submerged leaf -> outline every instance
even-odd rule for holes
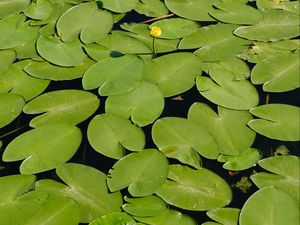
[[[71,125],[53,125],[45,126],[28,131],[15,138],[13,141],[8,144],[3,154],[3,161],[7,162],[11,162],[25,159],[20,166],[20,170],[22,174],[33,174],[43,172],[58,167],[62,163],[70,159],[76,152],[81,142],[81,132],[79,128]]]
[[[211,171],[204,168],[200,168],[196,170],[190,168],[186,166],[178,165],[170,165],[168,179],[163,185],[156,193],[160,197],[169,204],[180,208],[195,211],[204,211],[222,207],[228,205],[231,200],[232,196],[231,190],[228,184],[220,177],[216,174]]]
[[[168,171],[168,162],[165,156],[157,150],[153,149],[147,149],[141,151],[137,153],[132,153],[124,157],[116,163],[113,167],[109,172],[107,183],[108,187],[112,192],[120,190],[128,186],[128,190],[131,195],[136,197],[149,195],[155,192],[162,186],[165,181],[167,177]]]

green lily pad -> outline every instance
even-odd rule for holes
[[[31,174],[43,172],[55,168],[72,157],[77,150],[81,142],[81,134],[80,129],[74,126],[61,124],[59,125],[52,125],[40,127],[26,132],[17,137],[11,142],[9,143],[4,152],[2,158],[6,162],[11,162],[25,159],[20,166],[20,170],[22,174]]]
[[[219,69],[215,69],[213,73],[210,73],[211,78],[202,76],[198,77],[196,81],[197,87],[201,95],[208,99],[210,101],[220,106],[227,108],[238,110],[247,110],[255,106],[259,103],[259,96],[255,87],[247,80],[234,80],[234,77],[232,73]]]
[[[263,10],[274,9],[280,9],[300,15],[299,9],[300,4],[299,1],[289,1],[291,0],[283,1],[279,1],[261,0],[256,0],[256,4],[259,9],[263,11]]]
[[[84,46],[84,49],[88,56],[94,60],[97,61],[99,61],[103,59],[111,56],[111,50],[108,48],[98,44],[94,43],[92,44],[88,44]],[[105,37],[104,39],[106,39]]]
[[[28,221],[40,211],[43,207],[49,196],[47,193],[36,191],[32,191],[36,177],[33,175],[12,175],[8,176],[0,177],[0,217],[1,225],[8,225],[23,224]]]
[[[125,152],[125,148],[131,151],[139,151],[143,149],[145,145],[145,136],[142,129],[135,126],[128,120],[118,116],[111,114],[105,113],[107,114],[96,115],[91,121],[88,127],[87,135],[89,142],[94,149],[98,152],[104,155],[112,158],[119,159],[124,156]]]
[[[86,72],[83,77],[82,83],[85,90],[90,90],[99,87],[99,94],[102,96],[114,95],[123,93],[127,92],[131,90],[135,87],[142,81],[143,71],[143,61],[135,55],[125,55],[120,57],[115,58],[111,57],[105,58],[99,61],[89,68]]]
[[[0,128],[1,128],[7,125],[20,115],[22,111],[25,104],[25,102],[22,96],[9,93],[0,93]]]
[[[132,153],[124,157],[115,164],[109,172],[107,183],[108,187],[112,192],[120,190],[126,188],[128,185],[128,190],[131,195],[137,197],[144,196],[152,194],[160,188],[166,180],[168,172],[168,161],[164,155],[157,150],[153,149],[147,149],[136,153]]]
[[[16,52],[12,50],[0,50],[0,75],[3,70],[4,70],[14,62],[16,58]]]
[[[251,176],[251,180],[261,189],[265,187],[272,186],[283,190],[293,196],[295,200],[299,202],[300,191],[300,180],[299,161],[299,157],[290,155],[285,156],[281,156],[271,157],[261,160],[257,163],[262,167],[272,173],[263,172],[257,173]]]
[[[157,216],[168,210],[167,204],[161,199],[158,196],[154,195],[144,196],[146,197],[136,198],[130,198],[125,196],[124,200],[128,203],[125,203],[122,207],[123,210],[128,213],[134,216],[141,217],[150,217]]]
[[[29,76],[25,71],[24,73],[23,68],[32,62],[31,60],[24,60],[14,63],[7,67],[4,71],[0,72],[0,93],[5,93],[9,92],[11,93],[20,95],[27,101],[37,96],[43,92],[46,89],[50,82],[49,80],[44,80],[36,78]]]
[[[247,48],[247,46],[250,42],[247,40],[238,37],[232,34],[233,30],[237,29],[237,25],[218,23],[220,24],[206,26],[198,29],[199,30],[187,36],[182,39],[179,45],[179,49],[190,49],[199,48],[195,53],[198,57],[204,61],[215,61],[224,60],[237,55]]]
[[[80,164],[70,163],[62,165],[56,169],[56,172],[59,177],[66,185],[65,185],[53,180],[39,180],[36,184],[36,189],[41,191],[60,196],[68,197],[76,201],[80,208],[80,223],[88,223],[95,219],[112,212],[119,212],[122,204],[122,198],[120,192],[110,193],[108,191],[106,183],[106,175],[100,171],[94,168]]]
[[[134,11],[138,12],[139,14],[143,14],[149,17],[159,17],[165,15],[169,12],[168,8],[166,7],[164,3],[159,0],[142,0],[138,2],[134,8]]]
[[[285,141],[296,141],[300,140],[300,133],[299,129],[300,119],[299,114],[300,116],[300,108],[295,106],[283,104],[267,104],[250,109],[250,113],[260,118],[258,119],[254,119],[248,122],[248,126],[258,133],[269,138],[274,139]]]
[[[60,90],[46,93],[37,97],[26,104],[23,111],[27,114],[38,114],[45,113],[34,118],[30,122],[30,127],[38,127],[46,125],[55,124],[71,124],[75,125],[85,120],[89,117],[98,109],[100,102],[98,98],[92,93],[80,90]]]
[[[216,174],[211,171],[204,168],[197,169],[197,170],[189,168],[190,167],[179,165],[169,165],[169,173],[167,181],[163,185],[156,193],[160,197],[169,204],[183,209],[195,211],[204,211],[222,207],[227,205],[231,202],[232,195],[230,187],[223,179]]]
[[[152,217],[133,217],[138,221],[143,222],[143,224],[154,225],[197,225],[196,221],[189,216],[181,213],[181,212],[174,210],[167,210],[162,214]]]
[[[253,69],[251,73],[251,80],[253,84],[263,84],[263,90],[266,92],[281,92],[293,90],[300,87],[299,67],[300,67],[299,59],[298,54],[293,54],[287,53],[289,54],[282,54],[270,57],[257,63]]]
[[[253,118],[249,112],[245,111],[241,111],[233,110],[225,108],[218,106],[218,115],[207,105],[203,103],[194,103],[190,108],[188,114],[188,119],[193,122],[203,127],[208,130],[210,134],[214,137],[218,144],[219,148],[219,153],[227,155],[239,155],[246,151],[253,144],[256,134],[254,131],[247,127],[247,123]]]
[[[233,79],[236,80],[242,80],[247,79],[250,75],[250,70],[246,62],[238,58],[233,57],[235,58],[230,58],[225,60],[208,62],[203,63],[203,70],[207,73],[209,74],[214,73],[220,71],[220,70],[232,73],[233,75]]]
[[[105,104],[105,112],[112,113],[121,116],[125,118],[129,118],[136,124],[140,127],[145,126],[155,121],[161,114],[163,110],[164,106],[164,100],[163,96],[158,87],[151,83],[144,80],[139,86],[125,94],[116,95],[108,97]]]
[[[30,0],[7,0],[5,1],[1,1],[0,4],[0,19],[3,18],[7,17],[11,15],[17,14],[21,12],[27,8],[30,3]]]
[[[186,19],[180,18],[172,18],[170,19],[165,19],[157,21],[153,23],[149,26],[150,29],[155,26],[159,27],[161,30],[161,34],[158,38],[172,39],[181,38],[186,36],[198,30],[199,24],[194,21]]]
[[[245,26],[235,29],[234,34],[238,36],[252,40],[265,41],[272,41],[272,42],[284,39],[287,39],[295,37],[299,35],[299,16],[295,14],[282,10],[278,10],[272,9],[274,10],[268,10],[263,12],[264,18],[258,24],[251,26]]]
[[[134,219],[130,216],[127,214],[123,212],[116,212],[112,213],[104,215],[97,219],[91,222],[89,225],[136,225],[136,223]]]
[[[238,219],[240,211],[240,209],[234,208],[217,208],[219,209],[214,209],[209,211],[206,213],[208,216],[209,217],[215,221],[219,222],[220,224],[227,225],[238,225]]]
[[[90,66],[94,64],[95,62],[89,58],[86,58],[82,63],[77,66],[71,67],[63,67],[57,66],[46,61],[38,61],[32,62],[23,68],[23,70],[31,76],[38,78],[51,80],[55,81],[70,80],[81,78]]]
[[[30,21],[25,22],[26,18],[26,16],[22,14],[18,14],[13,16],[12,16],[4,18],[5,19],[0,20],[0,34],[1,32],[0,41],[0,49],[4,49],[13,48],[21,45],[32,39],[38,35],[38,33],[39,27],[33,27],[29,25]]]
[[[33,39],[29,40],[18,46],[12,49],[16,52],[18,60],[25,59],[31,59],[41,61],[42,59],[37,52],[36,47],[36,42],[38,38],[38,36],[35,36]]]
[[[152,128],[152,138],[157,147],[168,157],[177,159],[181,162],[192,166],[196,168],[200,168],[200,158],[199,154],[207,158],[212,159],[216,159],[219,154],[218,147],[216,141],[206,128],[197,125],[189,120],[183,118],[171,117],[166,117],[156,121]]]
[[[26,8],[27,9],[23,11],[26,16],[36,20],[44,20],[50,17],[52,13],[53,9],[51,2],[50,2],[47,0],[38,0],[35,2],[31,2],[30,6]]]
[[[57,22],[56,26],[58,34],[64,42],[68,42],[77,39],[80,33],[80,39],[85,43],[90,43],[95,42],[103,38],[109,33],[112,28],[114,23],[112,15],[108,11],[99,9],[96,2],[85,2],[72,7],[61,16]],[[76,23],[72,22],[76,19]],[[101,24],[101,26],[98,25]]]
[[[169,10],[181,17],[193,20],[200,21],[215,21],[215,19],[214,18],[210,16],[208,12],[212,9],[213,9],[213,4],[219,1],[220,0],[206,0],[202,1],[196,0],[165,0],[165,3]]]
[[[72,199],[58,196],[52,196],[50,195],[45,204],[44,204],[42,209],[27,222],[25,223],[28,225],[34,225],[41,224],[48,225],[57,224],[72,225],[76,225],[79,223],[80,215],[79,207],[77,203],[73,200]]]
[[[213,5],[215,8],[209,11],[209,14],[218,20],[227,23],[249,25],[258,23],[259,22],[263,19],[263,16],[260,11],[248,5],[239,3],[240,2],[233,1],[231,2],[217,2]]]
[[[254,148],[249,148],[249,149],[245,151],[239,155],[236,156],[222,155],[219,156],[218,159],[219,162],[225,162],[223,166],[223,168],[231,171],[240,171],[245,170],[252,167],[253,166],[261,159],[262,155],[259,150],[258,150]]]
[[[240,214],[239,221],[240,225],[284,225],[282,224],[297,225],[299,222],[299,209],[296,202],[290,195],[283,191],[274,187],[266,187],[256,192],[247,200],[242,209]]]
[[[201,61],[197,58],[194,54],[186,52],[181,52],[179,53],[173,53],[162,56],[154,59],[145,63],[144,75],[145,79],[157,85],[165,97],[177,95],[190,89],[194,86],[196,77],[201,75],[202,65]]]
[[[86,57],[85,53],[82,49],[80,41],[77,39],[71,42],[63,43],[59,38],[52,36],[41,35],[38,40],[37,43],[37,50],[38,52],[43,58],[51,63],[61,66],[69,67],[72,66],[76,66],[82,63]]]
[[[102,0],[103,6],[103,8],[108,9],[111,11],[119,13],[122,13],[130,11],[135,7],[138,2],[138,0],[125,0],[127,1],[119,0]]]

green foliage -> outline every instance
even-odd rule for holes
[[[1,0],[0,5],[0,140],[1,155],[0,168],[0,225],[77,225],[81,224],[100,225],[197,225],[198,221],[194,220],[187,211],[195,211],[191,215],[208,215],[206,225],[298,225],[299,211],[299,149],[292,149],[300,139],[300,111],[294,99],[300,85],[299,68],[299,1],[289,0],[83,0]],[[230,188],[238,188],[242,195],[240,209],[236,208],[236,192]],[[11,168],[18,168],[21,174],[13,174]],[[229,184],[228,173],[236,182]],[[276,146],[268,146],[274,139]],[[177,110],[170,112],[170,105]],[[153,29],[159,31],[154,36]]]

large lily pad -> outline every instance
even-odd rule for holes
[[[165,97],[168,97],[179,94],[188,90],[194,86],[196,77],[201,75],[202,63],[194,54],[186,52],[182,52],[180,53],[173,53],[162,56],[146,62],[144,72],[145,79],[157,85]]]
[[[299,11],[300,5],[299,1],[288,0],[286,1],[279,1],[261,0],[257,0],[256,3],[257,7],[261,10],[278,9],[280,9],[297,14],[299,15],[300,13]]]
[[[165,3],[169,10],[176,14],[177,15],[188,19],[200,21],[212,21],[216,20],[214,18],[210,16],[208,12],[212,9],[213,9],[213,4],[217,2],[219,2],[219,0],[205,0],[201,1],[197,0],[165,0]]]
[[[99,106],[100,102],[98,98],[93,94],[85,91],[79,90],[60,90],[46,93],[40,96],[27,103],[23,111],[28,114],[38,114],[45,113],[36,117],[30,121],[30,127],[38,127],[46,125],[55,124],[71,124],[75,125],[83,121],[92,115],[96,111]]]
[[[300,119],[300,108],[295,106],[283,104],[269,104],[251,108],[250,113],[260,118],[251,120],[248,124],[253,130],[260,134],[272,139],[287,141],[296,141],[300,140],[300,133],[299,129]]]
[[[138,2],[138,0],[125,0],[127,1],[121,0],[102,0],[103,6],[105,8],[110,10],[114,12],[121,13],[127,12],[131,10],[135,7]]]
[[[208,131],[206,128],[197,125],[189,120],[182,118],[170,117],[166,117],[156,121],[152,128],[152,137],[154,142],[159,149],[161,151],[168,157],[177,159],[181,162],[192,166],[196,168],[200,168],[200,158],[199,154],[207,158],[212,159],[216,159],[219,154],[218,147],[216,141]]]
[[[11,122],[16,118],[18,117],[18,116],[22,111],[25,104],[25,102],[23,98],[19,95],[17,95],[9,93],[0,93],[0,128],[4,127],[5,126]]]
[[[170,165],[168,179],[163,185],[156,193],[160,197],[169,204],[180,208],[195,211],[202,211],[209,210],[222,207],[228,205],[231,200],[232,196],[231,190],[228,184],[220,177],[216,174],[204,168],[197,169],[197,170],[189,168],[190,167],[179,165]]]
[[[234,208],[217,208],[219,209],[214,209],[207,212],[206,214],[212,219],[224,225],[238,225],[238,219],[240,211],[240,209]]]
[[[272,173],[263,172],[257,173],[251,176],[251,179],[260,189],[269,186],[273,186],[283,190],[293,196],[295,200],[299,202],[300,188],[300,180],[299,161],[299,157],[290,155],[286,156],[270,157],[259,161],[258,164],[263,168]]]
[[[16,52],[12,50],[0,50],[0,73],[4,70],[14,62],[16,58]]]
[[[169,11],[163,2],[159,0],[142,0],[138,2],[134,8],[134,10],[140,14],[143,14],[149,17],[159,17],[167,14]]]
[[[282,10],[278,10],[272,9],[274,10],[268,10],[263,12],[263,19],[258,24],[251,26],[246,26],[237,28],[234,32],[235,35],[252,40],[265,41],[272,41],[272,42],[276,41],[295,37],[299,35],[299,16],[295,14]]]
[[[131,151],[139,151],[143,149],[145,145],[145,136],[142,129],[135,126],[128,120],[124,118],[120,117],[116,115],[105,113],[107,114],[103,114],[95,116],[89,124],[87,134],[89,142],[96,151],[104,155],[112,158],[119,159],[124,156],[125,152],[125,148]]]
[[[2,157],[4,162],[11,162],[25,159],[20,166],[20,172],[24,174],[32,174],[46,171],[55,168],[72,157],[77,150],[81,142],[81,132],[77,127],[70,125],[53,125],[45,126],[31,130],[22,134],[9,143],[4,152]]]
[[[228,109],[218,106],[218,115],[207,105],[203,103],[194,103],[190,108],[188,114],[188,119],[195,123],[205,127],[216,140],[218,144],[220,153],[228,155],[238,155],[244,152],[251,146],[254,141],[256,134],[251,129],[247,127],[247,123],[253,118],[250,113],[246,111],[240,111]]]
[[[165,156],[157,150],[153,149],[148,149],[136,153],[132,153],[124,157],[114,165],[112,169],[109,172],[107,183],[108,186],[111,191],[117,191],[127,187],[129,192],[132,196],[144,196],[152,194],[158,190],[162,186],[165,181],[167,177],[168,171],[168,162]]]
[[[166,211],[168,208],[166,203],[156,195],[151,195],[147,196],[138,198],[130,198],[125,196],[124,200],[128,203],[125,203],[122,207],[123,210],[128,213],[134,216],[141,217],[145,217],[156,216]]]
[[[97,219],[92,221],[89,225],[137,225],[135,221],[131,216],[126,213],[122,212],[114,212],[112,213],[111,213],[104,215]]]
[[[44,20],[51,16],[53,9],[51,2],[50,2],[47,0],[36,0],[36,2],[31,2],[30,6],[26,8],[27,9],[23,11],[26,16],[36,20]]]
[[[105,58],[99,61],[88,69],[84,75],[82,80],[83,88],[87,90],[94,89],[99,87],[99,94],[103,96],[119,94],[127,92],[131,90],[136,86],[142,81],[143,71],[143,61],[135,55],[125,55],[117,58],[111,57]]]
[[[0,93],[6,93],[8,92],[20,95],[27,101],[37,96],[43,92],[46,89],[50,82],[49,80],[44,80],[36,78],[29,76],[25,71],[24,73],[23,68],[32,62],[31,60],[23,60],[12,64],[0,73]]]
[[[299,209],[295,200],[288,194],[284,191],[280,189],[273,187],[267,187],[260,190],[255,193],[247,200],[242,209],[240,214],[239,221],[240,225],[284,225],[282,224],[297,225],[299,222]]]
[[[60,40],[59,38],[52,36],[41,35],[38,40],[37,43],[37,50],[38,52],[43,58],[51,63],[61,66],[69,67],[72,66],[77,66],[81,64],[84,60],[87,57],[82,49],[81,42],[77,39],[73,40],[75,41],[65,43]]]
[[[71,8],[62,15],[57,22],[56,26],[58,35],[66,42],[71,41],[77,39],[80,33],[80,39],[85,43],[90,43],[95,42],[106,36],[113,27],[113,19],[112,15],[108,11],[99,9],[96,2],[87,2],[75,6]],[[73,22],[76,20],[76,23]]]
[[[63,181],[66,185],[65,185],[53,180],[41,180],[36,183],[36,189],[42,191],[55,195],[69,197],[76,201],[80,208],[80,223],[87,223],[106,214],[114,212],[119,212],[122,202],[121,194],[119,192],[109,193],[106,184],[106,175],[100,171],[88,166],[72,163],[62,165],[55,170],[57,174]]]
[[[164,106],[164,100],[163,96],[158,87],[151,83],[144,80],[139,86],[127,93],[108,97],[105,103],[105,112],[111,113],[122,116],[122,117],[129,118],[136,124],[141,127],[149,124],[155,121],[159,117],[163,110]]]
[[[237,25],[218,23],[220,24],[212,25],[200,28],[195,32],[187,36],[182,39],[179,45],[179,49],[190,49],[199,48],[195,53],[198,57],[204,61],[217,61],[226,59],[235,56],[244,50],[250,42],[244,39],[238,37],[232,34],[233,30],[237,28]]]
[[[263,84],[263,90],[267,92],[280,92],[289,91],[298,88],[300,84],[299,68],[300,66],[298,54],[293,54],[289,53],[287,54],[282,54],[267,58],[265,60],[258,62],[251,72],[251,80],[253,84]]]
[[[3,18],[7,17],[7,16],[16,14],[23,11],[23,10],[27,8],[30,3],[30,0],[9,0],[7,1],[1,1],[0,4],[0,19]]]
[[[197,87],[201,95],[208,99],[210,101],[220,106],[232,109],[241,110],[247,110],[257,105],[259,101],[259,96],[254,86],[247,80],[234,80],[234,76],[231,72],[223,71],[220,69],[215,69],[213,73],[210,73],[211,78],[202,76],[198,77],[196,81]]]

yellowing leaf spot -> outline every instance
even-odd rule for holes
[[[153,26],[150,31],[150,35],[154,37],[159,37],[161,35],[161,31],[160,27],[154,26]]]

